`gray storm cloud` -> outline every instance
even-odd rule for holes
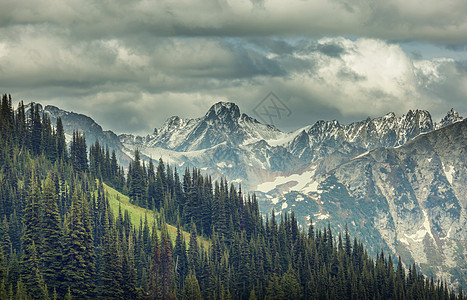
[[[281,129],[292,130],[320,119],[339,119],[344,122],[394,111],[401,114],[412,108],[429,109],[437,119],[453,106],[464,114],[467,110],[467,78],[465,48],[467,40],[467,1],[449,1],[449,6],[442,2],[429,0],[418,6],[417,1],[199,1],[26,1],[2,1],[0,9],[0,91],[11,93],[15,100],[37,101],[88,114],[106,128],[121,132],[149,133],[171,116],[197,117],[205,113],[210,105],[220,100],[237,102],[245,113],[252,114],[252,108],[272,90],[290,107],[294,117],[282,120],[276,124]],[[405,52],[401,46],[407,41],[416,41],[421,46],[416,55]],[[434,58],[423,58],[423,45],[435,45],[440,54]],[[445,56],[451,51],[457,52],[456,59]]]

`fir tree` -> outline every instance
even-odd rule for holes
[[[66,228],[66,233],[63,262],[64,268],[64,277],[66,281],[66,285],[70,288],[71,294],[75,297],[82,298],[91,297],[94,293],[93,277],[94,273],[94,259],[92,238],[90,241],[89,232],[88,216],[84,204],[83,194],[79,192],[75,188],[72,199],[70,214],[67,219]]]
[[[32,244],[28,246],[28,253],[30,253],[27,260],[23,261],[23,277],[25,281],[26,289],[27,293],[31,299],[46,299],[46,290],[42,275],[40,271],[40,262],[35,244],[33,241]]]
[[[50,172],[45,182],[43,195],[42,230],[43,234],[42,259],[42,269],[44,280],[50,290],[56,289],[60,288],[59,283],[63,281],[61,276],[62,264],[62,235],[61,222],[56,201],[55,188],[51,173]]]
[[[198,281],[193,271],[190,271],[186,279],[185,280],[182,299],[193,300],[198,300],[202,299],[202,296]]]
[[[124,292],[122,288],[122,263],[119,238],[115,226],[108,224],[106,227],[106,233],[104,238],[103,261],[103,265],[101,275],[102,284],[100,288],[100,295],[105,298],[122,299]]]
[[[130,230],[129,233],[128,238],[124,230],[123,232],[122,243],[122,283],[123,297],[126,299],[137,299],[136,278],[136,272],[134,258],[134,245],[133,236]]]
[[[65,132],[64,131],[62,122],[61,117],[58,117],[56,123],[57,146],[57,151],[58,159],[62,159],[66,161],[68,158],[68,154],[66,146]]]
[[[174,271],[173,261],[172,254],[172,245],[169,236],[167,226],[163,217],[162,216],[161,233],[160,258],[161,262],[160,266],[161,270],[162,299],[176,299]]]
[[[198,271],[199,274],[200,266],[200,256],[197,238],[196,227],[195,223],[193,221],[191,224],[190,238],[189,243],[188,255],[189,269],[193,271],[194,271],[195,275]]]
[[[39,244],[40,246],[42,242],[40,225],[41,223],[40,212],[41,194],[39,184],[36,177],[33,171],[31,178],[30,188],[29,191],[23,219],[24,229],[24,233],[22,237],[23,259],[24,261],[28,261],[31,259],[32,253],[28,252],[32,249],[32,243],[36,252]]]
[[[148,299],[162,299],[162,284],[161,255],[160,246],[157,233],[154,229],[153,234],[153,246],[151,258],[151,264],[149,272],[150,272],[148,287]]]

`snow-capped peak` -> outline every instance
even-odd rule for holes
[[[222,101],[213,105],[208,111],[205,116],[206,119],[219,119],[223,120],[227,117],[231,119],[231,120],[235,120],[239,118],[240,116],[240,112],[239,108],[235,103],[229,102],[222,102]]]
[[[457,111],[455,111],[452,107],[451,109],[447,114],[440,122],[436,124],[436,129],[439,129],[447,126],[452,124],[463,120],[465,118],[461,116],[460,116]]]

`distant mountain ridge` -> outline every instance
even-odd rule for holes
[[[244,114],[240,114],[239,107],[233,103],[219,102],[211,107],[204,117],[195,119],[182,119],[176,116],[169,118],[160,129],[155,129],[153,134],[145,137],[136,137],[132,135],[120,135],[122,142],[129,143],[133,140],[143,146],[160,147],[181,152],[201,150],[209,148],[225,142],[236,146],[250,139],[270,139],[278,136],[282,133],[273,126],[261,124],[256,120]]]
[[[181,167],[195,167],[206,168],[214,174],[222,174],[233,180],[246,183],[247,187],[252,188],[270,175],[269,172],[296,172],[316,162],[320,162],[319,170],[328,170],[353,157],[379,147],[398,147],[420,134],[441,128],[463,119],[452,109],[439,125],[434,123],[429,112],[422,110],[413,110],[398,118],[393,112],[382,117],[355,122],[348,125],[342,125],[337,121],[319,121],[314,124],[289,133],[285,133],[272,126],[263,124],[241,112],[236,104],[227,102],[219,102],[212,106],[203,117],[195,119],[182,119],[175,116],[168,119],[161,128],[155,129],[153,134],[144,137],[125,134],[118,136],[128,155],[137,147],[148,157],[161,157]],[[219,154],[218,148],[223,148],[223,154]],[[233,171],[233,165],[238,168]]]

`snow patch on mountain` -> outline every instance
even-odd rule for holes
[[[353,158],[354,159],[358,159],[363,157],[367,155],[367,153],[368,155],[370,151],[367,151]]]
[[[329,214],[317,213],[318,214],[314,214],[314,218],[318,220],[323,220],[327,219],[331,217]]]
[[[315,167],[309,171],[306,171],[300,174],[294,174],[287,176],[277,176],[274,181],[264,182],[257,186],[256,190],[265,193],[267,193],[277,188],[282,185],[289,184],[288,190],[300,191],[308,184],[315,174]]]
[[[314,193],[316,193],[321,194],[322,192],[323,191],[318,189],[319,183],[318,181],[313,181],[311,182],[310,182],[302,189],[300,191],[307,194]]]
[[[455,173],[455,168],[452,166],[446,165],[443,163],[442,162],[443,168],[444,173],[446,177],[446,178],[451,185],[452,185],[453,181],[453,177]]]

